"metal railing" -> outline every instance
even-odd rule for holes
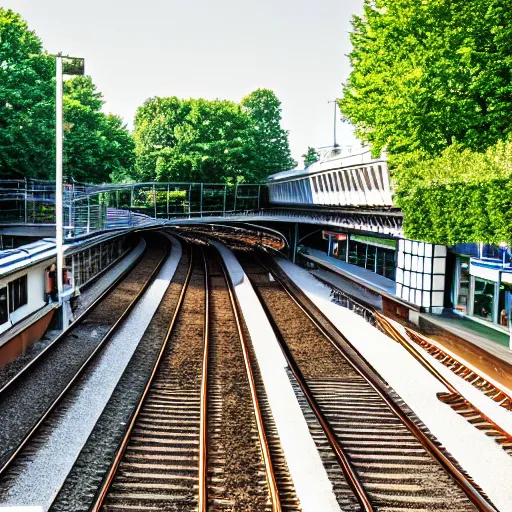
[[[124,184],[93,185],[72,181],[63,185],[64,222],[66,238],[105,229],[129,227],[151,222],[180,218],[191,218],[216,216],[225,217],[252,210],[259,210],[262,198],[262,186],[258,184],[247,184],[231,185],[216,183],[164,183],[156,182]],[[46,181],[27,179],[23,180],[0,180],[0,224],[17,224],[38,225],[55,223],[55,183]]]

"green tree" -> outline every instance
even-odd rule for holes
[[[281,128],[281,103],[273,91],[266,89],[258,89],[243,98],[241,103],[245,110],[249,113],[254,131],[255,154],[253,163],[254,173],[258,180],[264,180],[267,176],[276,172],[293,168],[297,166],[297,162],[291,158],[288,139],[288,132]]]
[[[134,122],[134,134],[136,157],[135,177],[139,180],[157,180],[157,166],[161,176],[163,172],[162,166],[168,152],[175,147],[178,141],[175,131],[176,128],[184,123],[191,109],[190,102],[181,100],[176,97],[163,98],[156,97],[147,99],[142,106],[137,109]]]
[[[251,135],[249,128],[250,124],[247,114],[235,103],[221,100],[209,101],[201,99],[180,100],[176,98],[153,98],[148,100],[138,109],[135,120],[135,137],[137,157],[136,170],[137,179],[167,181],[202,181],[217,182],[231,180],[239,181],[247,177],[250,173],[251,152],[253,145],[249,142]]]
[[[43,52],[41,41],[17,13],[0,8],[0,177],[53,179],[55,170],[55,58]],[[131,169],[134,157],[134,146],[132,137],[117,116],[104,114],[101,110],[104,103],[101,95],[96,89],[90,77],[75,77],[64,82],[64,173],[78,180],[93,182],[108,181],[110,175],[125,176]]]
[[[510,132],[512,108],[512,11],[507,0],[432,0],[420,2],[416,0],[364,0],[364,15],[353,17],[351,39],[353,46],[350,58],[353,69],[345,86],[340,108],[345,119],[353,123],[360,138],[371,145],[375,154],[387,147],[392,162],[407,162],[411,155],[436,156],[455,142],[466,148],[481,150],[493,144]]]
[[[248,96],[239,104],[229,101],[196,99],[182,100],[175,97],[148,99],[137,111],[135,119],[136,170],[135,175],[138,180],[229,182],[252,182],[264,180],[270,173],[296,166],[290,155],[286,132],[280,128],[280,103],[272,92],[263,90]]]
[[[111,175],[119,179],[129,173],[133,165],[134,155],[134,145],[132,137],[119,117],[111,114],[107,115],[101,111],[104,101],[89,76],[76,76],[64,82],[64,173],[78,181],[97,182],[109,181]]]
[[[313,147],[308,147],[308,149],[306,153],[302,155],[302,156],[304,160],[304,166],[305,168],[319,160],[320,156],[317,150]]]
[[[43,53],[41,41],[33,32],[29,31],[26,23],[18,14],[0,7],[0,177],[20,178],[24,177],[47,178],[49,169],[53,169],[54,119],[55,106],[54,62]]]

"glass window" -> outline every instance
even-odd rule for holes
[[[367,245],[367,251],[366,268],[372,271],[375,271],[375,269],[376,253],[377,247],[371,245]]]
[[[3,324],[8,321],[8,317],[7,296],[7,287],[4,287],[0,289],[0,325]]]
[[[9,283],[9,311],[12,312],[16,310],[27,303],[27,275],[25,275]]]
[[[495,284],[494,282],[475,277],[474,301],[473,310],[474,315],[487,320],[492,321],[492,315],[494,299],[494,292]]]
[[[357,265],[358,260],[357,249],[357,243],[350,240],[349,245],[349,257],[348,262],[354,265]]]
[[[396,265],[395,260],[395,251],[384,250],[384,261],[383,276],[389,278],[387,279],[395,280]]]
[[[367,267],[366,266],[366,262],[367,246],[366,244],[358,243],[356,241],[357,251],[357,265],[363,268]]]

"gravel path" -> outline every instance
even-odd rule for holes
[[[268,487],[261,484],[266,481],[266,476],[249,384],[240,340],[226,282],[220,266],[215,260],[215,255],[212,250],[208,255],[210,289],[209,300],[210,306],[208,392],[209,396],[208,407],[208,501],[210,506],[219,511],[238,511],[243,512],[271,510]]]
[[[257,360],[281,444],[303,512],[340,512],[340,508],[333,490],[333,482],[345,482],[341,469],[336,471],[341,474],[332,480],[336,460],[332,452],[325,468],[322,461],[329,457],[326,450],[318,451],[312,437],[288,375],[286,362],[270,324],[252,286],[235,256],[231,251],[220,244],[214,243],[222,255],[234,284],[237,298],[240,304]],[[342,484],[334,486],[336,494],[343,493]],[[325,470],[328,465],[330,474]]]
[[[98,345],[104,336],[119,317],[127,309],[165,254],[165,250],[162,246],[149,248],[144,258],[104,300],[80,322],[69,330],[44,356],[0,395],[0,416],[2,420],[0,427],[0,463],[3,464],[43,413],[65,387],[78,369]]]

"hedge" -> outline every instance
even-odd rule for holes
[[[483,242],[493,244],[498,244],[503,241],[512,244],[512,140],[489,148],[485,153],[479,153],[453,146],[449,148],[439,157],[397,169],[393,175],[396,189],[395,202],[404,212],[404,231],[408,238],[435,243],[450,245],[461,243]]]

